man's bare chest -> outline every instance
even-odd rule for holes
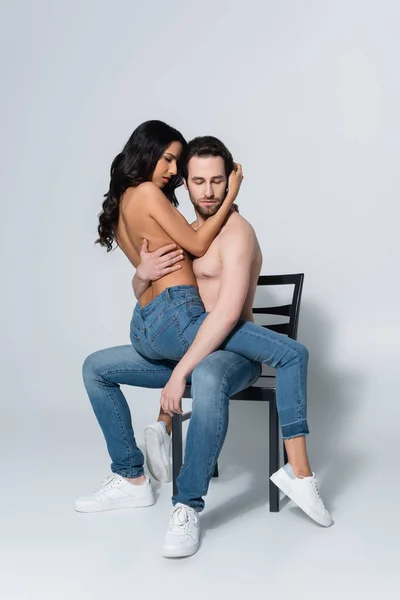
[[[196,279],[219,279],[222,271],[222,265],[219,254],[217,240],[214,240],[207,252],[201,258],[196,258],[193,262],[193,269]]]

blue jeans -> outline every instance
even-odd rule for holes
[[[239,321],[220,348],[240,355],[250,360],[262,362],[276,369],[276,399],[283,439],[297,437],[309,433],[307,422],[307,376],[308,350],[298,342],[271,330],[247,321]],[[196,287],[192,286],[177,286],[166,289],[144,308],[137,304],[132,317],[130,331],[131,343],[140,354],[152,360],[168,359],[179,361],[188,349],[207,315]]]
[[[200,512],[204,507],[204,500],[220,451],[224,442],[228,425],[230,397],[255,382],[260,374],[260,365],[237,354],[225,351],[216,351],[201,361],[194,370],[191,377],[193,406],[187,434],[184,464],[177,481],[178,494],[172,498],[174,505],[178,502],[191,506]],[[104,435],[109,453],[112,460],[111,470],[124,477],[140,477],[143,473],[144,458],[136,443],[132,426],[131,415],[127,402],[120,388],[120,384],[151,388],[162,388],[167,384],[176,362],[167,360],[152,360],[142,356],[130,345],[101,350],[90,355],[83,364],[83,379],[91,404]]]

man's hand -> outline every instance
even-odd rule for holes
[[[171,376],[167,384],[162,390],[160,403],[164,412],[173,417],[174,413],[182,414],[181,402],[185,389],[186,383],[186,379],[180,377],[172,372]]]
[[[168,274],[181,269],[181,265],[176,264],[184,258],[182,249],[177,249],[177,244],[172,244],[162,247],[155,251],[150,253],[148,250],[148,241],[144,238],[142,245],[140,256],[141,261],[137,269],[138,277],[143,281],[155,281]]]

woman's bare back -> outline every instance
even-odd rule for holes
[[[118,245],[136,269],[140,261],[140,250],[144,239],[148,240],[150,253],[161,247],[172,243],[176,244],[176,240],[172,239],[159,224],[149,213],[148,204],[145,197],[140,193],[140,185],[136,188],[129,188],[122,197],[120,204],[120,214],[115,237]],[[141,297],[140,302],[141,306],[145,306],[165,289],[171,287],[179,285],[197,285],[192,266],[192,260],[187,252],[183,249],[184,257],[180,264],[182,268],[179,270],[164,276],[152,284]],[[131,222],[134,215],[134,223]]]

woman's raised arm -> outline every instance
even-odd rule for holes
[[[198,258],[205,253],[221,227],[238,193],[242,179],[242,167],[238,164],[236,170],[229,176],[228,192],[221,206],[215,215],[209,217],[203,225],[195,232],[183,216],[169,201],[159,188],[151,182],[146,182],[136,191],[142,195],[142,201],[146,203],[146,208],[150,217],[154,219],[175,242],[185,250]],[[135,208],[128,205],[125,212],[127,229],[129,235],[129,229],[134,226],[134,216]],[[128,216],[131,211],[132,217]]]

